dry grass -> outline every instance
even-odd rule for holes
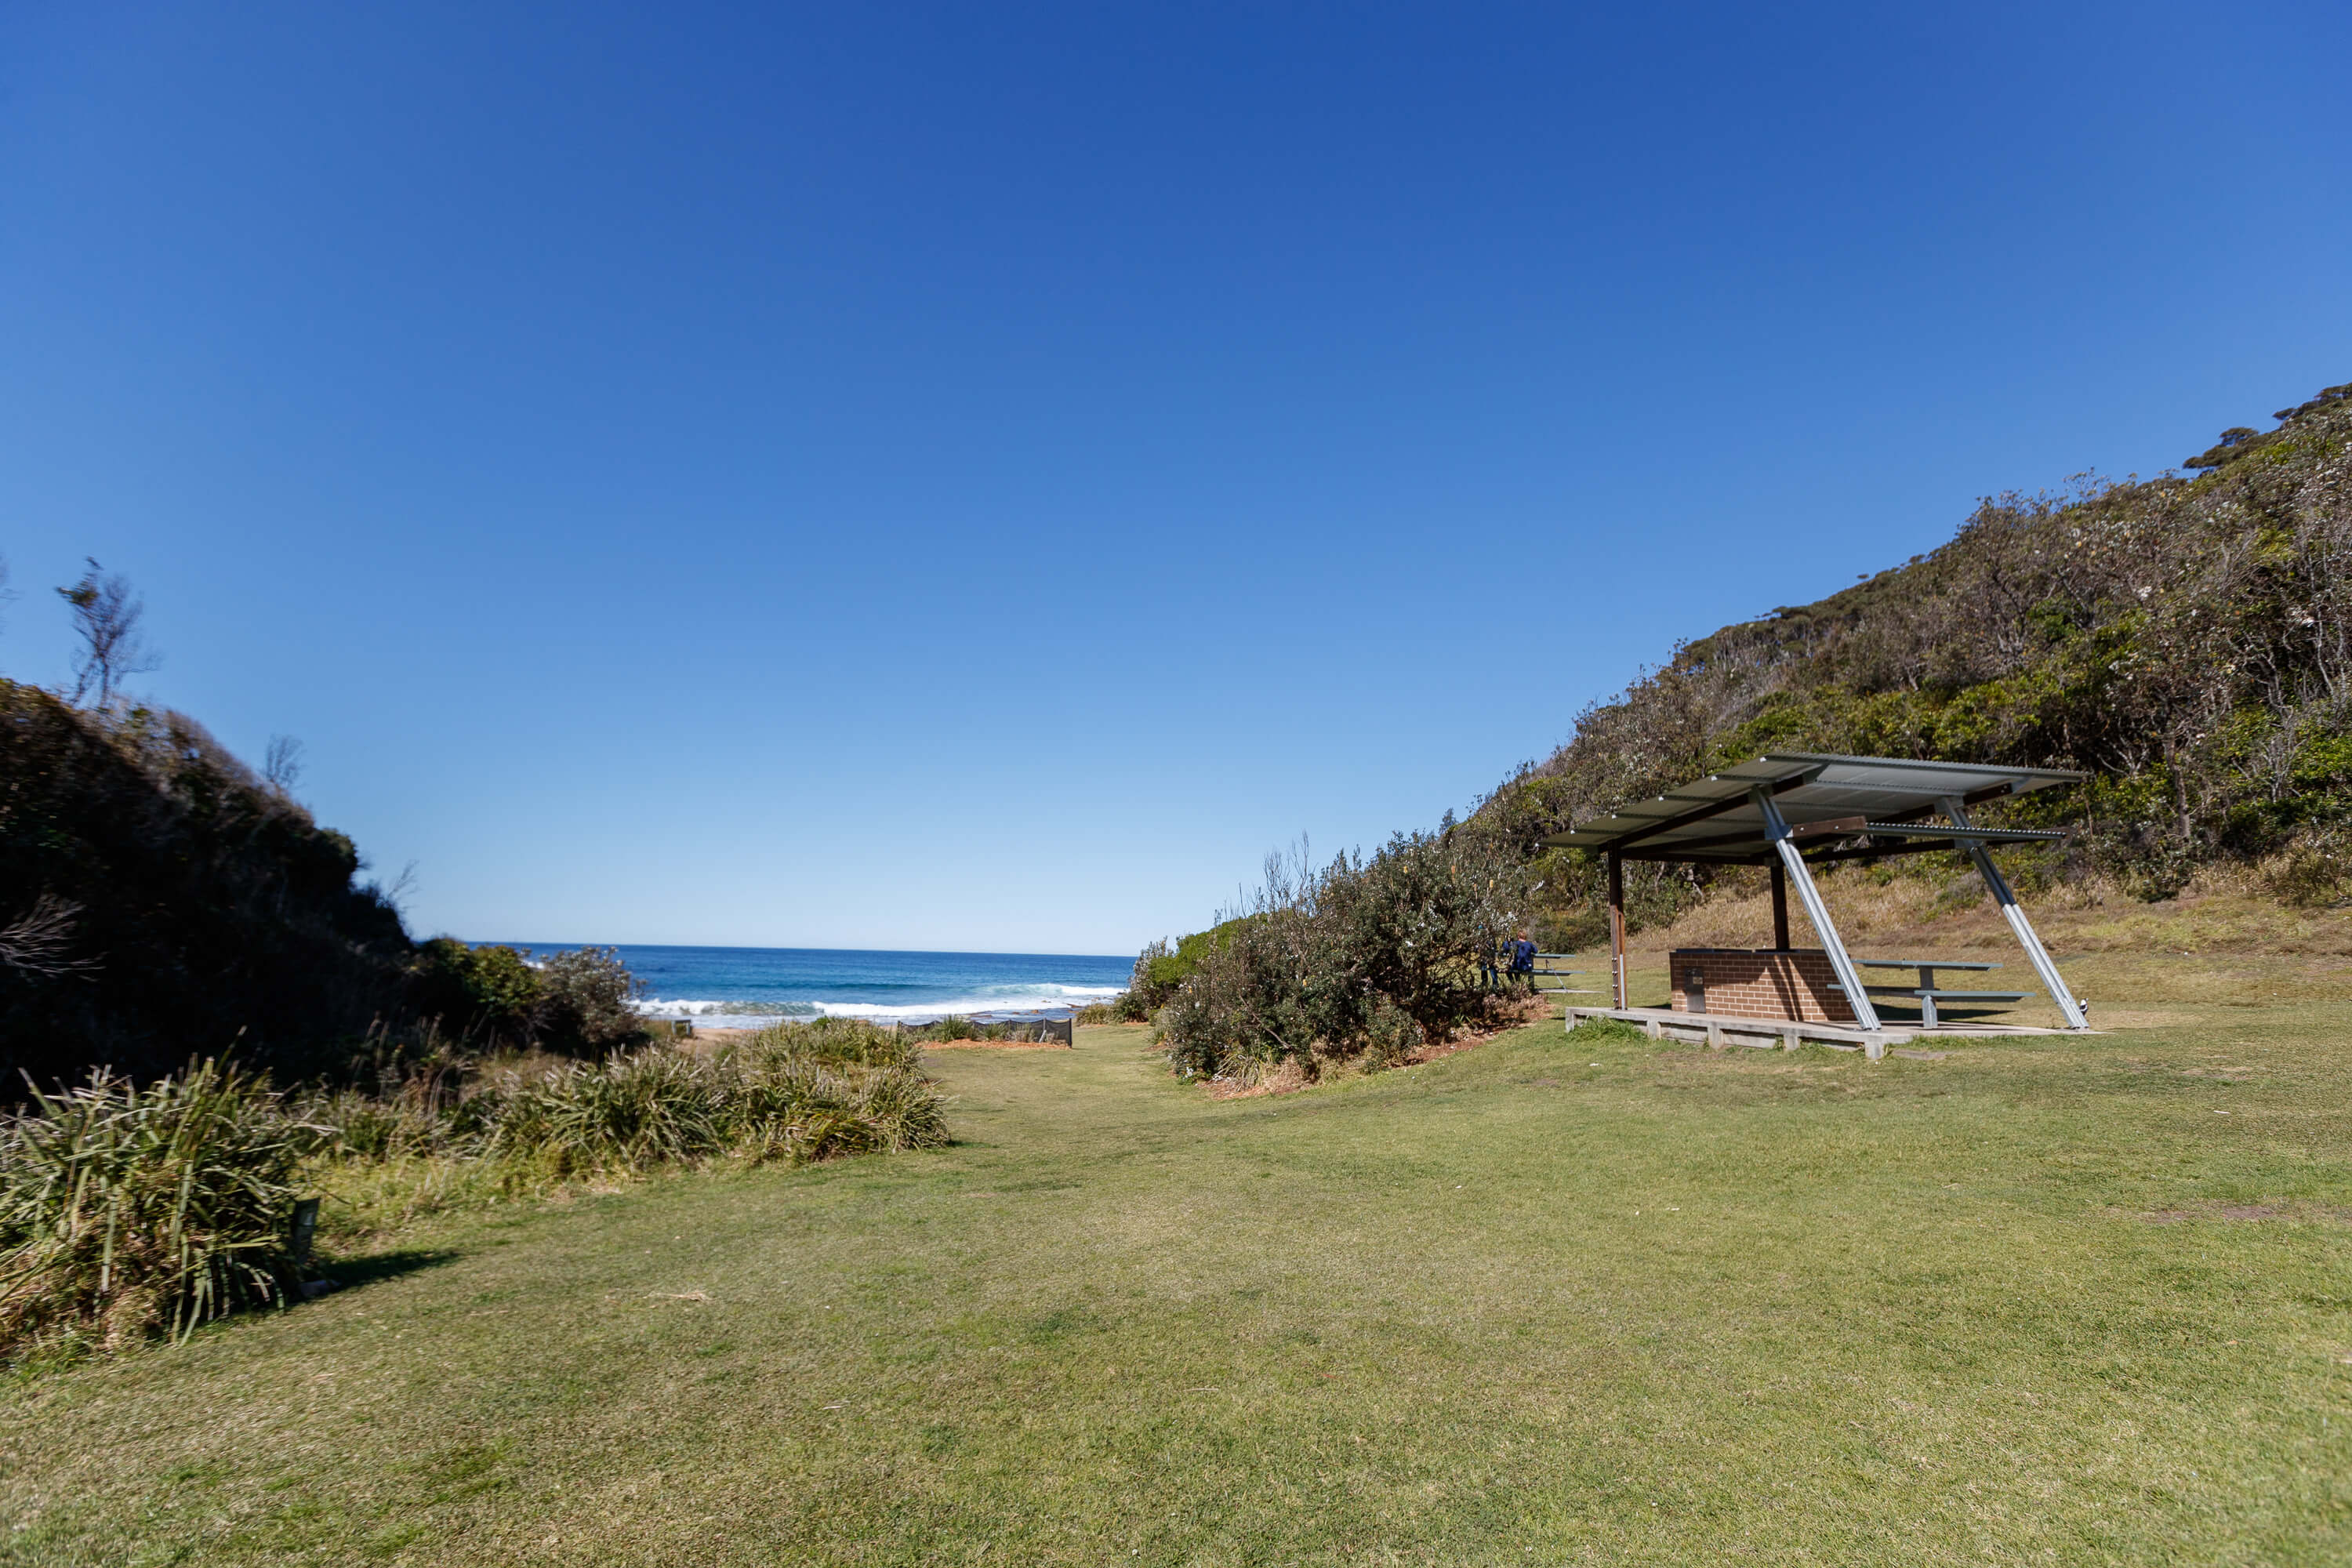
[[[2235,867],[2205,870],[2178,899],[2144,903],[2100,879],[2061,884],[2022,897],[2029,913],[2053,951],[2075,953],[2138,952],[2352,958],[2352,910],[2296,908],[2269,893],[2261,872]],[[1843,935],[1856,949],[1890,942],[1968,952],[2014,948],[2006,923],[1972,876],[1874,878],[1855,868],[1822,878],[1820,887]],[[1664,928],[1634,933],[1630,945],[1637,952],[1662,952],[1679,947],[1762,947],[1771,945],[1770,900],[1759,873],[1730,884],[1722,894]],[[1791,940],[1802,945],[1814,942],[1800,902],[1790,896]]]

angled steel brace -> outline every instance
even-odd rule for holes
[[[2024,913],[2009,884],[1991,858],[1984,841],[1963,837],[1957,846],[1968,856],[1990,892],[2070,1030],[2087,1030],[2087,1020],[2079,1002],[2072,994]],[[1962,800],[1947,796],[1939,804],[1955,827],[1971,828]]]
[[[1875,1010],[1827,911],[1790,828],[1780,812],[1771,791],[1759,785],[1750,793],[1763,817],[1767,837],[1778,854],[1789,882],[1794,887],[1846,995],[1860,1029],[1875,1032],[1881,1027]]]

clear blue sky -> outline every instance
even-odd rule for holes
[[[539,939],[1114,952],[1201,923],[1277,843],[1366,844],[1464,807],[1682,637],[1825,592],[1944,540],[1981,493],[2171,467],[2213,437],[2352,376],[2352,141],[2344,129],[2352,10],[2342,5],[1794,7],[591,5],[123,6],[85,2],[0,12],[0,545],[15,573],[0,671],[54,683],[68,656],[56,585],[91,553],[142,587],[165,665],[138,685],[255,757],[274,732],[308,743],[305,796],[389,873],[415,861],[415,927]]]

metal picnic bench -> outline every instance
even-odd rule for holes
[[[1582,970],[1537,967],[1527,972],[1533,977],[1565,978],[1584,973]],[[1545,987],[1530,982],[1532,990],[1538,994],[1587,994],[1595,993],[1564,986]],[[1571,959],[1578,957],[1575,953],[1538,952],[1533,955],[1537,963]]]
[[[2027,993],[1947,989],[1937,985],[1936,975],[1938,970],[1984,972],[2003,967],[1998,963],[1949,960],[1860,959],[1853,961],[1859,968],[1914,969],[1919,974],[1916,985],[1866,985],[1863,988],[1868,995],[1916,999],[1921,1010],[1922,1027],[1937,1026],[1938,1003],[2011,1004],[2023,1000]],[[1843,987],[1832,984],[1829,989],[1842,991]]]

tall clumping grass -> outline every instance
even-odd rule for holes
[[[283,1098],[254,1076],[206,1061],[143,1087],[100,1070],[79,1088],[36,1098],[0,1125],[0,1349],[80,1337],[107,1349],[162,1331],[182,1336],[199,1324],[244,1307],[283,1303],[299,1282],[288,1238],[299,1169],[327,1131],[290,1114]]]
[[[258,1077],[207,1061],[144,1086],[100,1071],[80,1088],[40,1095],[0,1123],[0,1357],[51,1344],[110,1350],[162,1333],[182,1338],[197,1325],[244,1308],[282,1305],[301,1292],[289,1227],[305,1191],[323,1194],[347,1214],[327,1234],[367,1233],[445,1206],[529,1195],[565,1182],[736,1160],[748,1164],[801,1163],[845,1154],[936,1147],[949,1142],[941,1100],[921,1070],[919,1046],[861,1021],[829,1020],[779,1028],[705,1053],[658,1045],[591,1062],[537,1056],[467,1065],[439,1058],[402,1077],[383,1076],[372,1092],[348,1087],[290,1098]]]
[[[941,1146],[949,1140],[940,1100],[920,1071],[918,1047],[859,1020],[832,1019],[769,1028],[747,1040],[699,1054],[657,1047],[593,1064],[567,1064],[540,1076],[488,1090],[505,1097],[491,1139],[496,1153],[559,1176],[693,1163],[721,1157],[798,1163],[838,1154]]]

